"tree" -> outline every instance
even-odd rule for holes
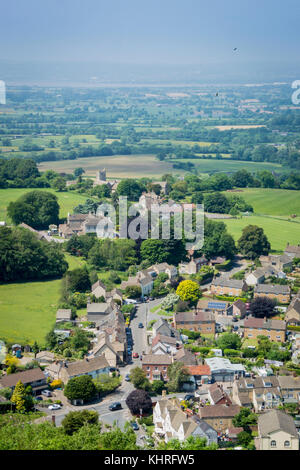
[[[188,381],[189,375],[189,373],[182,362],[175,362],[168,367],[168,372],[167,372],[169,380],[167,384],[167,387],[170,392],[177,392],[181,391],[182,385],[183,383]]]
[[[127,286],[125,289],[125,296],[128,298],[137,299],[141,297],[142,293],[141,287],[136,285],[131,285],[133,286]]]
[[[252,437],[251,434],[245,431],[241,431],[237,436],[238,442],[238,444],[245,448],[247,448],[251,441],[252,441]]]
[[[39,351],[40,350],[38,345],[36,341],[35,341],[33,346],[32,348],[33,354],[34,352],[34,357],[36,357],[36,355]]]
[[[271,299],[265,296],[258,296],[252,300],[250,304],[250,311],[252,315],[258,318],[268,318],[272,317],[275,313],[276,300],[275,299]]]
[[[18,381],[16,385],[11,398],[11,402],[15,404],[16,406],[16,411],[21,412],[25,412],[26,410],[26,393],[25,388],[22,382]]]
[[[140,448],[136,444],[136,437],[135,433],[131,427],[126,425],[128,424],[126,422],[123,433],[120,428],[115,428],[108,432],[102,433],[99,437],[100,442],[99,443],[99,449],[102,450],[137,450]]]
[[[224,350],[225,349],[231,349],[236,350],[241,348],[242,341],[238,335],[234,333],[223,333],[217,340],[217,345],[220,349]]]
[[[52,188],[60,192],[66,190],[66,181],[63,177],[59,176],[55,178],[54,178],[51,183]]]
[[[142,414],[147,414],[151,412],[152,410],[152,402],[151,398],[148,393],[144,390],[133,390],[128,396],[126,400],[126,404],[130,410],[130,411],[133,415],[137,415],[141,413],[142,411]]]
[[[199,300],[202,295],[201,290],[197,282],[195,282],[190,280],[187,280],[180,282],[177,288],[176,293],[180,298],[181,300],[190,302],[195,303]]]
[[[250,409],[245,407],[246,408],[241,408],[240,412],[235,416],[233,417],[232,422],[233,426],[238,427],[242,427],[244,431],[249,432],[250,432],[250,430],[249,426],[255,425],[257,422],[257,416],[254,412],[253,414]]]
[[[224,194],[217,192],[209,194],[208,194],[204,196],[204,208],[206,212],[217,213],[228,213],[230,209],[230,206],[226,197]]]
[[[85,172],[85,170],[81,167],[77,167],[79,168],[75,168],[74,173],[73,173],[76,178],[78,178],[78,177],[83,175]]]
[[[270,250],[271,246],[265,234],[263,229],[258,226],[250,225],[243,229],[242,235],[238,241],[238,249],[246,258],[251,259],[255,259],[262,255],[268,255]]]
[[[91,285],[88,271],[87,270],[86,266],[83,266],[85,267],[75,269],[66,273],[67,289],[71,291],[72,292],[86,292],[90,290],[91,289]]]
[[[150,263],[153,264],[159,263],[166,262],[168,257],[168,253],[166,253],[165,248],[164,240],[156,239],[146,239],[148,240],[144,240],[141,244],[140,252],[142,260],[149,260]]]
[[[142,192],[146,190],[146,187],[137,181],[133,179],[124,179],[119,183],[117,188],[117,192],[119,196],[127,196],[129,200],[136,201],[138,200],[142,193]]]
[[[74,377],[69,380],[64,390],[64,395],[71,401],[78,399],[82,399],[84,401],[89,401],[94,398],[97,392],[96,387],[90,375],[84,375],[82,376]]]
[[[146,376],[146,374],[140,367],[136,367],[130,370],[130,378],[132,383],[136,389],[150,390],[150,383]]]
[[[97,411],[89,410],[84,410],[82,411],[72,411],[67,414],[62,421],[62,426],[66,434],[71,435],[75,432],[79,430],[83,426],[93,424],[98,424],[99,416]]]
[[[33,228],[38,230],[47,229],[50,224],[58,224],[59,220],[59,206],[57,201],[57,197],[53,194],[48,192],[35,190],[27,193],[23,195],[14,202],[10,202],[7,209],[7,212],[13,223],[17,225],[21,223],[25,223]]]

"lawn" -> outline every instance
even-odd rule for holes
[[[253,346],[257,347],[258,345],[258,341],[257,339],[253,339],[248,338],[244,339],[244,340],[242,344],[242,349],[248,348],[248,346]]]
[[[250,172],[255,172],[261,170],[277,171],[276,170],[284,171],[281,165],[272,163],[264,162],[252,162],[240,161],[225,159],[220,160],[212,159],[187,159],[180,159],[172,160],[172,162],[179,162],[184,163],[190,162],[194,164],[198,171],[202,173],[219,172],[232,172],[244,169],[248,170]]]
[[[0,285],[0,339],[14,343],[31,344],[36,340],[40,346],[45,346],[45,337],[55,322],[55,316],[60,293],[61,280],[51,280],[53,281],[37,282],[19,283]]]
[[[50,192],[57,196],[60,207],[60,217],[62,218],[67,216],[68,212],[72,213],[74,208],[79,204],[86,202],[87,196],[82,195],[75,192],[74,191],[58,192],[50,188],[42,188],[39,190]],[[28,192],[33,191],[38,189],[28,188],[9,188],[7,189],[0,189],[0,220],[6,220],[9,224],[10,220],[7,216],[6,210],[9,203],[18,199],[22,195]]]
[[[242,196],[246,202],[252,205],[255,213],[260,214],[283,216],[289,216],[293,214],[300,216],[300,191],[279,189],[251,188],[247,188],[236,194]],[[226,195],[235,194],[226,191]]]
[[[232,234],[235,240],[239,239],[242,233],[243,228],[248,225],[256,225],[263,228],[265,233],[266,234],[271,245],[271,249],[276,252],[284,250],[288,241],[292,245],[296,245],[300,243],[300,223],[268,217],[255,216],[244,217],[237,219],[222,220],[226,225],[230,234]]]

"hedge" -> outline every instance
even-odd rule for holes
[[[287,328],[287,330],[298,331],[300,331],[300,326],[298,326],[288,325]]]
[[[4,414],[11,411],[15,411],[16,405],[13,403],[9,401],[5,402],[0,402],[0,414]]]

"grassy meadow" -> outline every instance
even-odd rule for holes
[[[79,194],[75,192],[69,191],[62,192],[58,192],[50,188],[42,188],[38,190],[50,192],[57,196],[60,207],[60,218],[66,217],[68,212],[73,212],[74,207],[81,203],[85,203],[87,196]],[[28,192],[33,191],[38,189],[34,188],[9,188],[7,189],[0,189],[0,220],[4,220],[9,223],[10,221],[7,215],[7,207],[10,202],[18,199],[22,195]]]
[[[241,195],[246,201],[248,203],[252,205],[256,214],[272,215],[277,216],[289,216],[294,214],[300,217],[300,200],[299,191],[292,190],[276,189],[254,188],[247,188],[236,194]],[[231,194],[229,191],[225,194]]]
[[[35,339],[41,347],[45,345],[45,337],[55,322],[56,311],[60,293],[61,279],[41,282],[16,283],[0,285],[0,338],[5,341],[34,344]]]
[[[281,219],[252,215],[254,216],[245,217],[234,219],[222,220],[227,226],[229,233],[231,233],[235,240],[239,239],[242,233],[243,228],[249,225],[256,225],[263,228],[266,235],[271,245],[272,251],[279,252],[283,251],[285,249],[287,242],[294,245],[300,243],[300,223],[287,220],[288,219]]]

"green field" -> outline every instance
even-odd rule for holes
[[[55,322],[55,317],[60,290],[61,280],[51,280],[53,281],[37,282],[19,283],[0,285],[0,338],[5,341],[16,342],[24,344],[33,344],[35,339],[40,346],[44,346],[45,337]]]
[[[65,192],[58,192],[50,188],[42,188],[39,190],[51,192],[57,196],[60,207],[60,217],[66,217],[68,212],[73,212],[74,207],[81,203],[85,202],[88,197],[71,191]],[[30,188],[10,188],[6,189],[0,189],[0,220],[5,220],[10,223],[6,213],[6,209],[9,203],[19,198],[23,194],[34,190],[36,189]]]
[[[226,225],[229,231],[233,236],[235,240],[239,239],[242,233],[243,228],[248,225],[256,225],[263,228],[265,233],[266,234],[271,245],[272,251],[283,251],[285,248],[288,241],[291,245],[300,244],[300,223],[289,221],[285,219],[282,220],[270,217],[256,216],[243,217],[240,219],[234,219],[222,220]]]
[[[300,192],[292,190],[276,189],[252,188],[242,189],[242,192],[234,193],[226,192],[226,194],[234,194],[241,195],[247,202],[253,206],[255,213],[260,214],[284,216],[289,216],[293,214],[300,216]]]
[[[221,160],[209,159],[190,159],[180,159],[172,160],[172,162],[190,162],[194,164],[197,169],[200,173],[221,172],[232,172],[240,170],[245,169],[250,172],[255,172],[261,170],[276,170],[284,171],[281,165],[272,163],[261,162],[252,162],[240,161],[225,159]]]

